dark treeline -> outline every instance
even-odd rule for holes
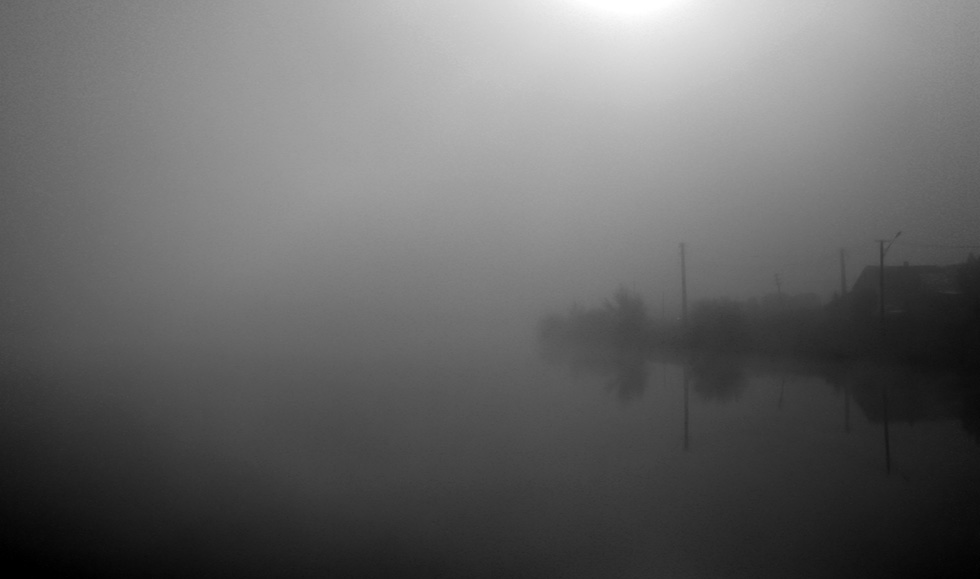
[[[574,303],[565,315],[554,313],[546,315],[540,320],[538,329],[542,356],[547,360],[555,362],[567,361],[574,364],[589,365],[601,365],[616,362],[627,356],[648,352],[656,335],[641,297],[620,286],[612,301],[606,300],[601,308],[584,308]]]
[[[808,297],[770,296],[758,301],[711,300],[699,302],[692,308],[686,330],[679,321],[651,320],[640,296],[621,288],[600,307],[586,308],[575,304],[563,314],[552,313],[539,320],[538,337],[541,356],[550,363],[568,366],[575,374],[584,373],[604,377],[606,388],[626,403],[641,397],[648,384],[647,360],[683,366],[686,381],[703,401],[731,403],[749,386],[749,376],[769,376],[784,380],[793,376],[816,376],[851,398],[862,414],[872,423],[881,423],[888,412],[890,421],[911,423],[946,418],[957,419],[972,438],[980,442],[980,392],[976,387],[976,366],[960,358],[971,344],[960,342],[966,330],[976,331],[976,318],[961,320],[962,326],[946,326],[940,334],[946,342],[929,343],[936,335],[925,333],[921,337],[897,336],[883,343],[890,349],[883,354],[879,319],[862,314],[862,297],[837,299],[822,307]],[[910,333],[916,321],[890,319],[889,331],[903,327]],[[882,390],[887,387],[890,410],[884,408]],[[946,356],[937,354],[939,347],[951,347]]]
[[[695,302],[686,320],[651,320],[641,297],[622,287],[602,307],[585,308],[575,304],[563,314],[551,313],[539,320],[538,335],[542,356],[551,362],[567,362],[574,367],[610,367],[638,354],[648,356],[685,352],[719,355],[760,355],[834,361],[851,361],[871,358],[904,364],[978,370],[980,365],[980,260],[973,258],[951,269],[955,290],[942,292],[919,292],[896,307],[889,302],[882,319],[876,290],[858,286],[844,297],[836,295],[825,305],[814,295],[771,294],[741,302],[725,298]]]
[[[660,328],[655,328],[647,314],[645,304],[640,296],[620,287],[611,301],[607,299],[601,308],[583,308],[575,303],[565,314],[549,313],[538,322],[538,335],[540,351],[543,358],[551,363],[568,365],[574,373],[588,372],[609,376],[608,389],[616,392],[625,400],[641,395],[646,379],[645,361],[652,352],[651,348],[660,332]]]

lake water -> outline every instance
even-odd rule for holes
[[[325,364],[298,357],[267,363],[100,367],[72,377],[8,372],[3,409],[3,537],[9,567],[99,575],[228,573],[239,576],[600,577],[847,577],[941,576],[977,570],[980,547],[980,447],[978,441],[978,391],[954,376],[870,367],[809,371],[748,361],[702,361],[692,366],[652,362],[599,372],[546,365],[531,356],[502,363]],[[887,405],[889,458],[886,466],[884,419]]]

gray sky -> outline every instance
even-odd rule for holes
[[[583,6],[583,0],[464,1],[436,0],[312,2],[4,2],[0,12],[0,249],[5,321],[10,327],[84,319],[91,328],[103,312],[112,320],[172,320],[270,303],[300,320],[323,320],[365,340],[378,327],[446,329],[445,341],[462,327],[529,327],[543,310],[599,301],[621,283],[637,288],[658,310],[662,293],[676,309],[679,280],[678,242],[688,243],[690,291],[696,297],[761,295],[774,289],[773,275],[780,272],[784,291],[829,294],[838,288],[837,250],[848,247],[850,281],[877,257],[874,239],[903,231],[888,260],[951,264],[967,252],[921,246],[980,244],[980,6],[974,1],[676,1],[645,19],[617,19]]]

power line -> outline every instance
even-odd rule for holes
[[[957,250],[970,249],[980,249],[980,245],[964,245],[942,244],[926,244],[916,243],[903,243],[902,245],[919,248],[940,249],[953,249]]]
[[[777,256],[770,256],[755,254],[742,257],[722,258],[715,251],[715,255],[698,255],[695,261],[700,265],[709,267],[730,266],[738,262],[740,269],[782,271],[834,263],[839,259],[839,252],[841,248],[849,255],[858,255],[871,252],[876,247],[877,243],[862,243],[843,247],[830,251],[821,252],[809,258],[797,259],[789,259],[789,255]],[[896,247],[924,249],[967,250],[980,250],[980,245],[928,244],[908,242],[903,239],[896,242]]]

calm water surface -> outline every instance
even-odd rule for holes
[[[707,361],[690,367],[652,362],[599,372],[553,367],[530,358],[505,364],[392,364],[341,368],[296,362],[265,367],[209,367],[142,373],[97,369],[98,388],[79,378],[9,375],[4,410],[4,509],[9,565],[106,575],[228,572],[239,575],[642,577],[853,577],[941,575],[975,570],[980,549],[980,447],[977,442],[977,392],[957,377],[869,367],[807,373],[748,361]],[[889,459],[886,466],[884,416],[887,408]]]

